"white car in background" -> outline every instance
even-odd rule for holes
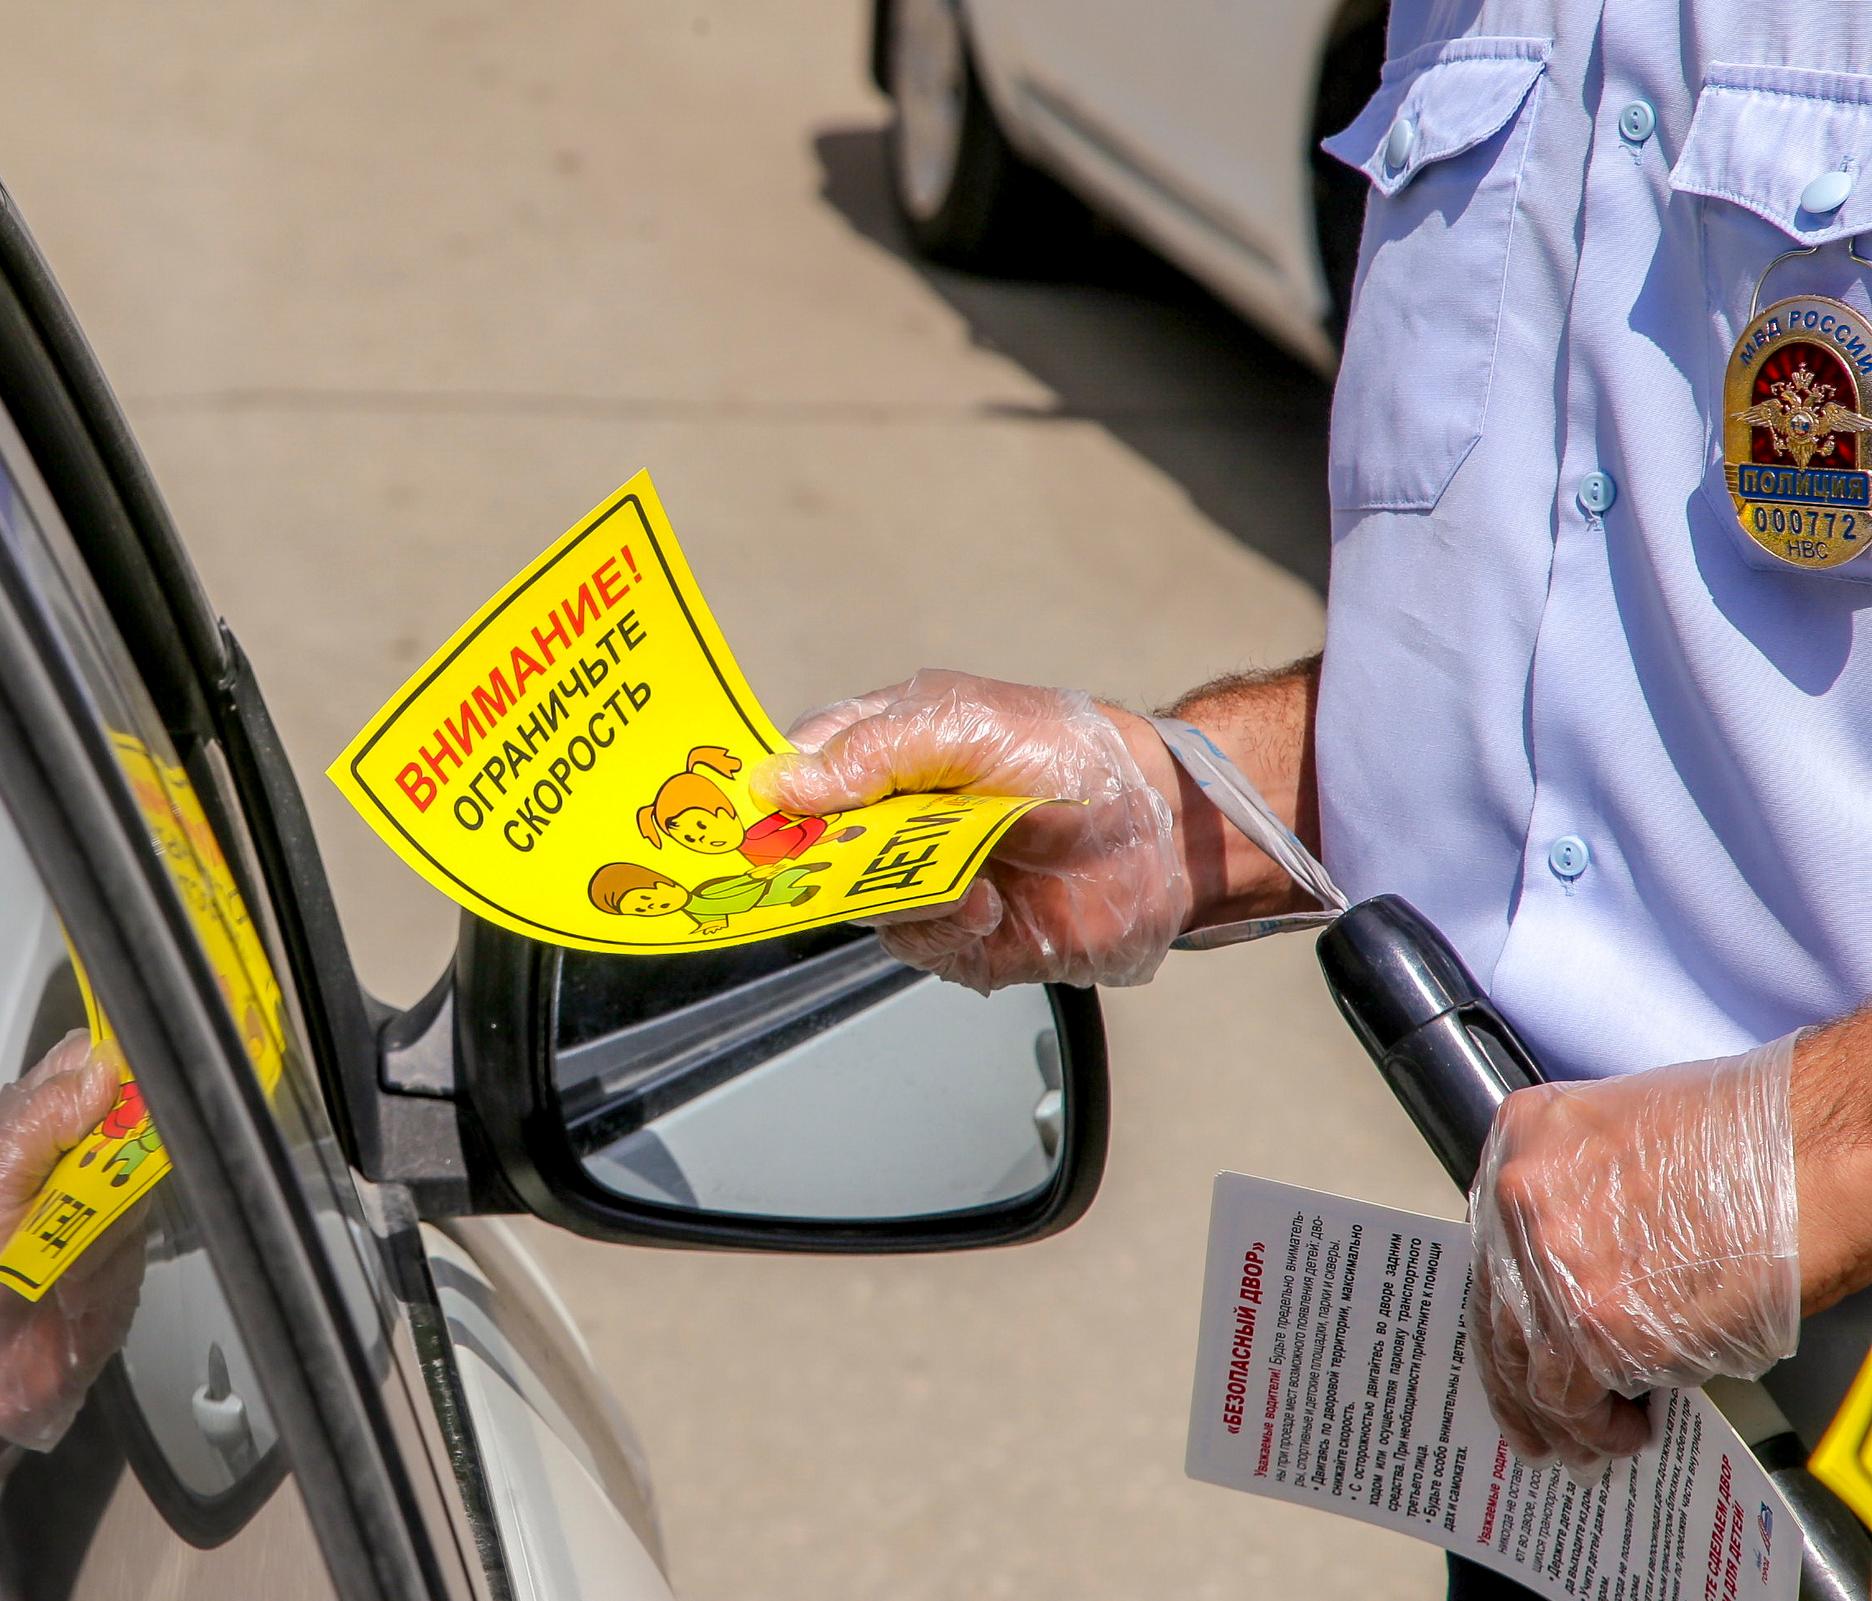
[[[1364,180],[1318,152],[1319,139],[1349,123],[1377,85],[1384,54],[1385,0],[1306,0],[1284,5],[1182,1],[1143,13],[1109,0],[873,0],[871,74],[895,105],[889,140],[892,191],[916,249],[932,259],[984,271],[1017,264],[1031,244],[1072,224],[1076,200],[1120,223],[1323,372],[1332,370],[1348,305],[1364,204]]]

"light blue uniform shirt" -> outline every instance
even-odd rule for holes
[[[1537,1052],[1560,1075],[1605,1074],[1733,1051],[1855,1008],[1872,995],[1872,556],[1828,575],[1778,566],[1742,535],[1722,475],[1723,376],[1761,273],[1797,243],[1826,247],[1773,273],[1761,303],[1812,291],[1870,311],[1869,272],[1848,261],[1845,239],[1872,230],[1872,4],[1867,0],[1605,0],[1601,3],[1397,0],[1383,84],[1368,109],[1327,148],[1371,179],[1360,275],[1335,402],[1330,466],[1334,545],[1318,750],[1326,863],[1351,897],[1402,892],[1448,934]],[[1837,171],[1853,181],[1838,209],[1817,216],[1801,206],[1812,180]]]

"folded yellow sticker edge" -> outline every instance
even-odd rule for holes
[[[1852,1510],[1861,1522],[1872,1528],[1872,1438],[1872,1355],[1869,1351],[1840,1407],[1810,1457],[1808,1469]]]
[[[431,886],[483,919],[533,939],[599,952],[653,954],[714,949],[894,911],[953,902],[1007,829],[1042,800],[938,794],[899,796],[822,823],[759,810],[747,791],[745,770],[764,756],[793,749],[761,707],[703,596],[647,473],[640,472],[559,537],[471,615],[401,686],[328,767],[328,776],[383,841]],[[670,822],[684,804],[733,820],[723,836],[705,841]]]

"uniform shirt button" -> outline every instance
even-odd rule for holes
[[[1557,839],[1551,844],[1548,854],[1549,865],[1554,873],[1563,880],[1571,881],[1577,878],[1585,871],[1590,859],[1590,852],[1586,843],[1578,836],[1568,834]]]
[[[1617,498],[1617,486],[1612,476],[1604,471],[1594,471],[1586,475],[1581,481],[1578,492],[1580,502],[1589,512],[1603,513],[1609,509]]]
[[[1642,143],[1650,137],[1656,126],[1656,116],[1653,107],[1646,101],[1640,99],[1633,101],[1624,107],[1619,116],[1618,123],[1621,134],[1632,143]]]
[[[1417,140],[1417,127],[1413,119],[1407,116],[1400,116],[1392,125],[1385,143],[1383,157],[1386,169],[1394,174],[1403,170],[1409,161]]]
[[[1843,171],[1833,171],[1815,178],[1803,189],[1799,202],[1802,210],[1814,216],[1828,215],[1838,210],[1853,191],[1854,183],[1853,174]]]

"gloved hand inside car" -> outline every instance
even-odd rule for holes
[[[1145,776],[1132,746],[1111,714],[1082,692],[1017,685],[951,672],[925,670],[903,684],[842,702],[800,720],[790,735],[803,753],[770,758],[751,777],[756,801],[779,809],[818,814],[843,811],[900,793],[947,791],[1046,798],[1075,803],[1037,808],[1013,826],[965,895],[951,906],[877,919],[880,942],[895,958],[984,992],[1012,983],[1135,984],[1151,978],[1189,912],[1190,896],[1168,799]],[[1148,722],[1120,713],[1133,727],[1131,738],[1161,750]]]
[[[1754,1378],[1795,1349],[1801,1306],[1791,1080],[1793,1036],[1731,1058],[1685,1063],[1602,1081],[1543,1085],[1511,1094],[1497,1114],[1470,1197],[1477,1266],[1467,1317],[1471,1345],[1497,1422],[1514,1450],[1532,1461],[1556,1455],[1578,1474],[1592,1474],[1606,1457],[1630,1454],[1648,1442],[1652,1422],[1638,1398],[1655,1386],[1696,1386],[1714,1375]]]
[[[64,1434],[106,1361],[123,1343],[139,1298],[144,1254],[139,1216],[121,1217],[34,1303],[0,1286],[0,1440],[49,1451]],[[0,1244],[11,1238],[61,1156],[92,1134],[118,1095],[121,1059],[115,1044],[93,1045],[82,1031],[69,1034],[17,1082],[0,1087]]]

